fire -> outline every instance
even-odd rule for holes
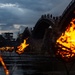
[[[4,72],[5,70],[6,75],[9,75],[9,72],[1,56],[0,57],[0,61],[3,67],[4,67]]]
[[[10,47],[9,46],[5,47],[0,47],[0,51],[13,51],[14,47]]]
[[[66,60],[70,60],[69,59],[75,56],[75,19],[72,19],[68,27],[67,27],[65,32],[63,33],[62,34],[58,39],[57,38],[56,44],[58,47],[57,53],[55,54],[60,55],[62,55],[60,56]]]
[[[26,43],[26,41],[28,38],[24,40],[24,42],[19,45],[21,46],[16,47],[19,49],[17,50],[15,51],[19,54],[22,54],[27,46],[28,46],[30,45]],[[6,65],[3,60],[0,54],[0,61],[3,67],[6,74],[7,75],[9,75],[9,71],[6,66]],[[12,51],[16,48],[12,47],[6,46],[8,47],[0,47],[0,50],[3,51]]]
[[[26,39],[27,40],[26,38],[23,43],[19,44],[21,45],[17,47],[19,49],[15,51],[19,54],[22,54],[27,46],[28,46],[30,45],[26,43]]]

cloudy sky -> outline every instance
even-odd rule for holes
[[[36,23],[41,16],[41,15],[47,13],[45,14],[49,13],[53,14],[55,16],[60,16],[64,10],[70,2],[72,0],[0,0],[0,33],[7,32],[11,32],[15,33],[14,35],[15,37],[17,32],[18,34],[19,30],[21,33],[24,29],[24,28],[28,26],[29,27],[34,27]]]

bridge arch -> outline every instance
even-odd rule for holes
[[[48,29],[50,25],[52,27],[54,25],[52,21],[50,19],[46,18],[40,18],[37,22],[33,30],[33,38],[40,39],[42,39],[44,36],[46,29]]]

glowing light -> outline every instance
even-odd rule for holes
[[[26,40],[28,39],[25,39],[23,43],[19,44],[21,45],[17,47],[19,49],[15,51],[19,54],[22,54],[27,46],[29,46],[29,44],[26,44]]]
[[[56,46],[58,46],[58,49],[56,54],[59,55],[61,55],[62,58],[66,60],[66,61],[75,56],[75,19],[72,19],[72,20],[66,29],[67,30],[63,33],[62,34],[57,40],[56,42]]]
[[[24,40],[24,42],[20,44],[20,46],[16,47],[19,48],[15,51],[19,54],[22,54],[27,46],[29,46],[29,44],[26,44],[26,41],[28,38]],[[0,54],[0,61],[4,69],[6,75],[9,75],[9,71],[6,66]],[[0,50],[3,51],[12,51],[16,48],[13,47],[12,47],[6,46],[8,47],[0,47]]]
[[[13,51],[14,47],[10,47],[6,46],[8,47],[0,47],[0,50],[3,51]]]
[[[3,60],[0,54],[0,61],[4,69],[6,75],[9,75],[9,72],[6,66],[6,65]]]

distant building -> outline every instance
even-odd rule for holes
[[[5,39],[8,40],[12,41],[13,39],[13,33],[4,33],[2,34]]]
[[[5,39],[1,34],[0,36],[0,47],[4,46],[5,44]]]

